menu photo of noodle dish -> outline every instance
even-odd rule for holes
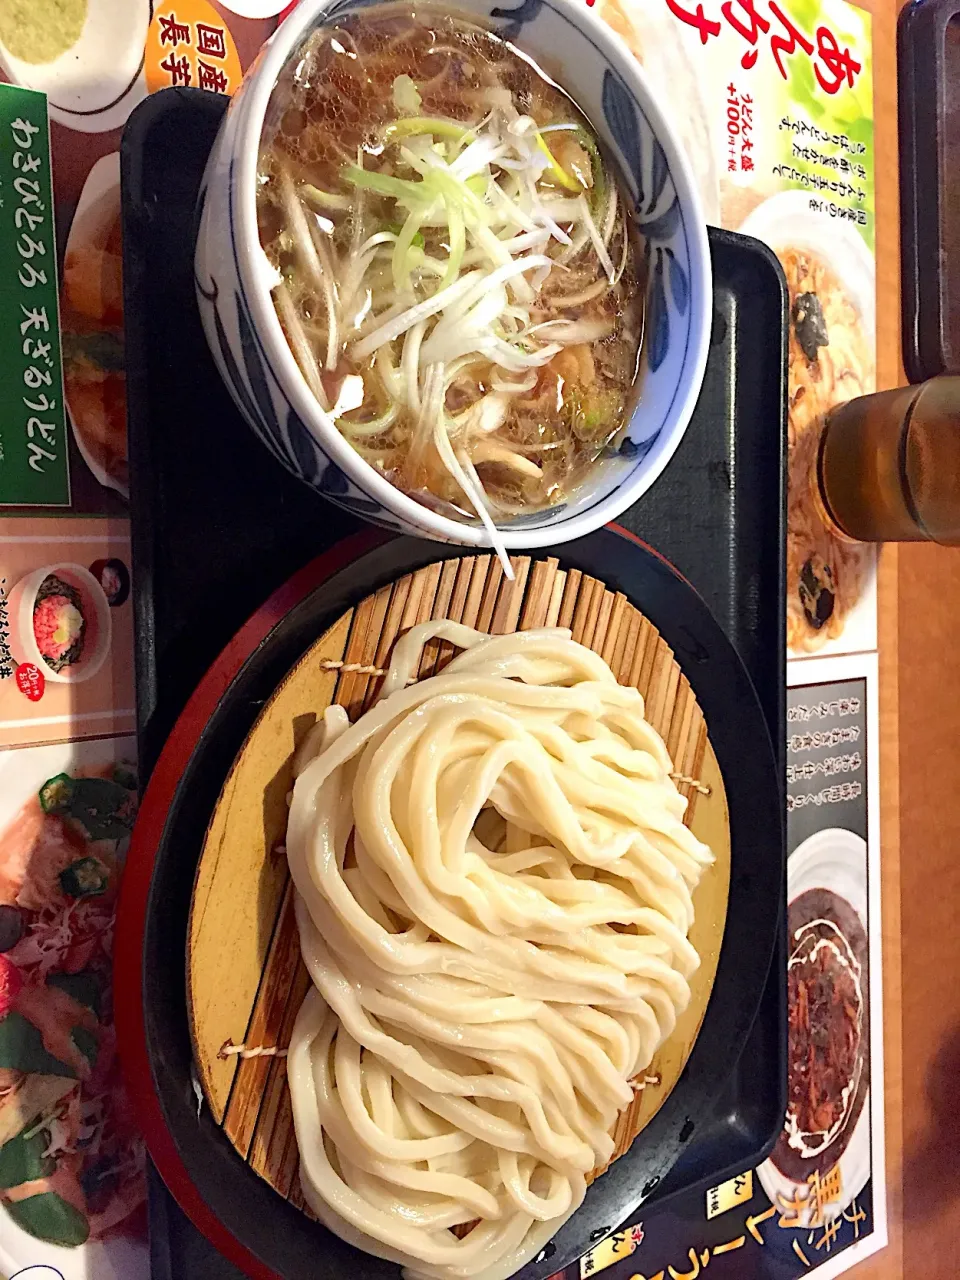
[[[870,1090],[870,1026],[867,915],[867,846],[862,836],[838,826],[813,833],[792,853],[788,865],[788,1092],[784,1128],[771,1155],[757,1173],[772,1203],[795,1220],[791,1226],[815,1228],[844,1212],[863,1191],[871,1175]]]
[[[825,521],[817,498],[815,472],[818,446],[825,415],[836,406],[876,390],[875,341],[875,261],[858,231],[850,222],[834,222],[811,211],[806,193],[792,190],[768,198],[749,215],[738,230],[766,241],[777,253],[785,273],[789,298],[788,387],[787,644],[792,657],[872,649],[876,647],[875,549],[841,538]]]
[[[112,1013],[111,953],[118,888],[137,805],[135,741],[129,736],[0,751],[0,1253],[0,1274],[14,1276],[41,1260],[65,1280],[130,1280],[146,1271],[144,1150],[121,1086]]]

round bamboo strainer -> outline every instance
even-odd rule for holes
[[[373,702],[394,640],[411,625],[432,618],[449,618],[495,634],[555,625],[571,628],[574,638],[603,656],[622,683],[635,686],[644,694],[647,716],[666,741],[679,788],[689,801],[686,823],[713,849],[717,859],[694,894],[696,918],[690,936],[702,959],[693,981],[690,1005],[644,1075],[631,1106],[618,1117],[614,1160],[628,1148],[672,1091],[692,1050],[713,986],[725,924],[730,876],[730,827],[724,786],[700,708],[673,654],[657,630],[623,595],[575,569],[563,571],[557,561],[514,557],[515,582],[508,582],[494,557],[474,556],[439,561],[395,580],[343,614],[301,657],[260,713],[231,768],[208,827],[195,881],[187,943],[187,978],[191,1033],[198,1077],[211,1112],[238,1154],[279,1193],[301,1208],[297,1154],[283,1054],[309,981],[301,961],[284,842],[294,750],[327,705],[339,702],[354,720]],[[443,668],[455,652],[449,644],[434,641],[424,653],[419,674],[422,679]]]

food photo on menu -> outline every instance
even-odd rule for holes
[[[87,736],[131,731],[134,726],[134,680],[128,657],[133,635],[129,526],[120,520],[20,518],[12,533],[0,533],[0,747],[61,740],[79,729]]]
[[[0,349],[12,372],[0,395],[0,1280],[183,1280],[332,1273],[448,1280],[697,1280],[785,1280],[843,1272],[886,1244],[876,791],[876,552],[840,534],[821,498],[817,457],[827,416],[877,387],[873,14],[847,0],[685,4],[655,0],[470,0],[458,5],[317,0],[0,0]]]
[[[143,1258],[144,1147],[120,1084],[111,1001],[111,945],[119,881],[137,807],[137,779],[133,738],[67,743],[0,752],[0,1060],[0,1184],[4,1215],[0,1229],[0,1257],[11,1274],[38,1254],[54,1259],[82,1248],[93,1271],[127,1261],[136,1275]],[[79,1274],[74,1263],[67,1263],[61,1274]]]
[[[790,1203],[800,1229],[836,1219],[857,1228],[872,1192],[872,1127],[880,1123],[870,1095],[881,1079],[870,1056],[879,1044],[870,1019],[877,982],[871,972],[870,937],[875,900],[871,879],[869,802],[873,773],[866,680],[854,679],[788,690],[788,842],[792,849],[787,863],[788,1077],[786,1121],[770,1157],[757,1173],[773,1203]],[[840,777],[841,782],[823,786],[827,776]]]
[[[0,81],[44,95],[49,123],[50,176],[56,217],[49,220],[57,245],[63,398],[71,476],[70,506],[80,513],[124,514],[128,498],[119,148],[126,120],[150,93],[167,85],[197,85],[205,74],[212,91],[230,92],[236,88],[244,70],[276,26],[277,14],[244,18],[225,5],[189,0],[185,4],[157,3],[152,0],[4,0],[0,8]],[[2,502],[21,502],[21,494],[3,494]]]

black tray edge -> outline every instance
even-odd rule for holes
[[[150,604],[147,587],[136,593],[138,725],[140,729],[142,757],[148,768],[161,744],[150,739],[150,715],[157,698],[156,654],[150,643],[139,644],[140,637],[152,636],[155,619]],[[709,228],[711,249],[724,248],[748,253],[763,259],[776,276],[782,299],[782,311],[786,314],[786,288],[779,262],[766,245],[733,232]],[[200,97],[206,98],[211,119],[224,108],[214,95],[176,89],[154,95],[138,107],[130,119],[138,128],[146,129],[170,107],[169,99],[174,96],[188,97],[192,108]],[[138,522],[132,520],[135,558],[141,583],[148,584],[153,561],[154,542],[138,528]],[[146,329],[136,305],[130,301],[143,284],[125,261],[125,299],[127,303],[128,331],[138,330],[141,350]],[[128,390],[131,400],[131,412],[145,412],[147,405],[148,379],[142,365],[128,370]],[[137,175],[142,168],[135,137],[136,128],[124,135],[121,149],[125,178]],[[727,1176],[721,1172],[672,1191],[669,1178],[647,1203],[653,1208],[655,1203],[659,1206],[676,1195]],[[775,748],[782,759],[784,739],[785,692],[777,709],[778,727],[770,726]],[[149,442],[142,433],[136,440],[140,465],[149,467],[151,454]],[[733,1172],[761,1161],[777,1138],[775,1133],[768,1146],[745,1162],[739,1160],[728,1168]],[[783,612],[783,558],[780,562],[781,588],[779,598],[781,616]],[[782,384],[785,391],[785,368],[786,336],[783,340],[784,363]],[[769,721],[770,709],[764,699],[764,709]],[[785,1010],[783,1037],[785,1058]],[[781,968],[785,970],[785,950]],[[781,1085],[785,1093],[785,1074]]]

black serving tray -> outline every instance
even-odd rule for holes
[[[194,204],[206,159],[227,100],[194,90],[170,89],[149,98],[130,118],[122,143],[124,250],[139,744],[142,776],[148,778],[173,723],[206,669],[253,611],[297,569],[356,529],[358,524],[284,472],[242,422],[208,354],[193,297]],[[688,432],[664,476],[620,522],[666,556],[697,588],[739,653],[752,678],[783,770],[785,657],[783,568],[786,287],[775,256],[757,241],[710,228],[715,300],[712,342],[703,391]],[[781,1128],[786,1089],[785,956],[781,937],[756,1023],[710,1122],[703,1125],[644,1209],[647,1222],[656,1212],[654,1201],[761,1162]],[[240,1274],[198,1234],[153,1174],[150,1187],[152,1267],[155,1280],[231,1280]]]

